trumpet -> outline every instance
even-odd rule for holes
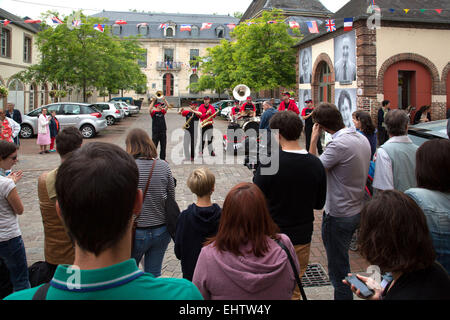
[[[202,121],[200,125],[201,127],[202,128],[213,123],[213,121],[211,119],[218,114],[220,110],[217,110],[216,112],[208,117]]]
[[[165,97],[163,93],[163,91],[159,90],[157,91],[156,91],[155,95],[153,95],[152,99],[160,100],[161,99],[165,100],[165,101],[167,105],[168,109],[172,109],[173,107],[173,105],[168,103],[165,99]]]

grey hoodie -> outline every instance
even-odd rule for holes
[[[250,252],[251,248],[250,244],[243,245],[240,251],[246,255],[241,256],[237,256],[229,252],[221,252],[215,247],[213,243],[202,248],[194,273],[193,282],[200,291],[205,299],[222,300],[287,300],[291,299],[295,284],[295,277],[286,254],[282,248],[273,240],[268,238],[269,244],[269,251],[262,257],[256,257]],[[279,233],[281,240],[289,250],[298,270],[299,270],[298,262],[293,245],[287,236]]]

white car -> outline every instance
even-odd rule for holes
[[[226,107],[221,110],[220,115],[226,118],[228,118],[230,114],[233,107],[231,106],[227,107]]]

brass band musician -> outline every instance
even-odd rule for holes
[[[180,109],[181,115],[186,118],[185,126],[184,124],[183,128],[185,129],[184,142],[184,153],[186,161],[190,160],[191,162],[194,161],[195,153],[195,147],[197,138],[198,130],[198,124],[199,118],[203,115],[198,109],[198,104],[192,101],[188,107],[184,107]]]
[[[165,160],[166,155],[167,137],[166,133],[167,129],[165,118],[169,104],[164,96],[163,99],[164,103],[157,102],[157,98],[153,97],[150,104],[149,112],[151,116],[152,120],[152,139],[157,149],[159,142],[161,143],[160,154],[160,159]]]
[[[205,95],[204,99],[204,103],[199,107],[198,111],[202,113],[200,117],[201,125],[201,135],[202,139],[201,144],[201,148],[199,154],[201,156],[203,155],[203,151],[205,142],[205,136],[209,137],[208,138],[208,150],[211,156],[216,156],[212,147],[213,135],[213,123],[214,123],[213,119],[217,114],[214,108],[210,103],[210,97]]]

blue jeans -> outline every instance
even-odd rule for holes
[[[0,242],[0,256],[4,261],[9,271],[10,275],[10,279],[13,286],[13,290],[17,291],[30,288],[27,262],[25,249],[23,241],[21,236],[19,236],[6,241]]]
[[[351,217],[335,217],[327,215],[324,211],[322,225],[322,238],[327,255],[328,265],[328,269],[330,280],[334,287],[334,300],[353,300],[353,294],[350,288],[341,281],[351,272],[348,252],[353,233],[359,227],[360,219],[360,214],[357,214]]]
[[[134,248],[131,256],[136,260],[137,266],[144,255],[144,271],[147,273],[152,273],[154,277],[159,277],[161,273],[162,264],[165,252],[171,240],[171,237],[165,225],[157,228],[140,228],[136,229],[136,233],[134,241]]]

